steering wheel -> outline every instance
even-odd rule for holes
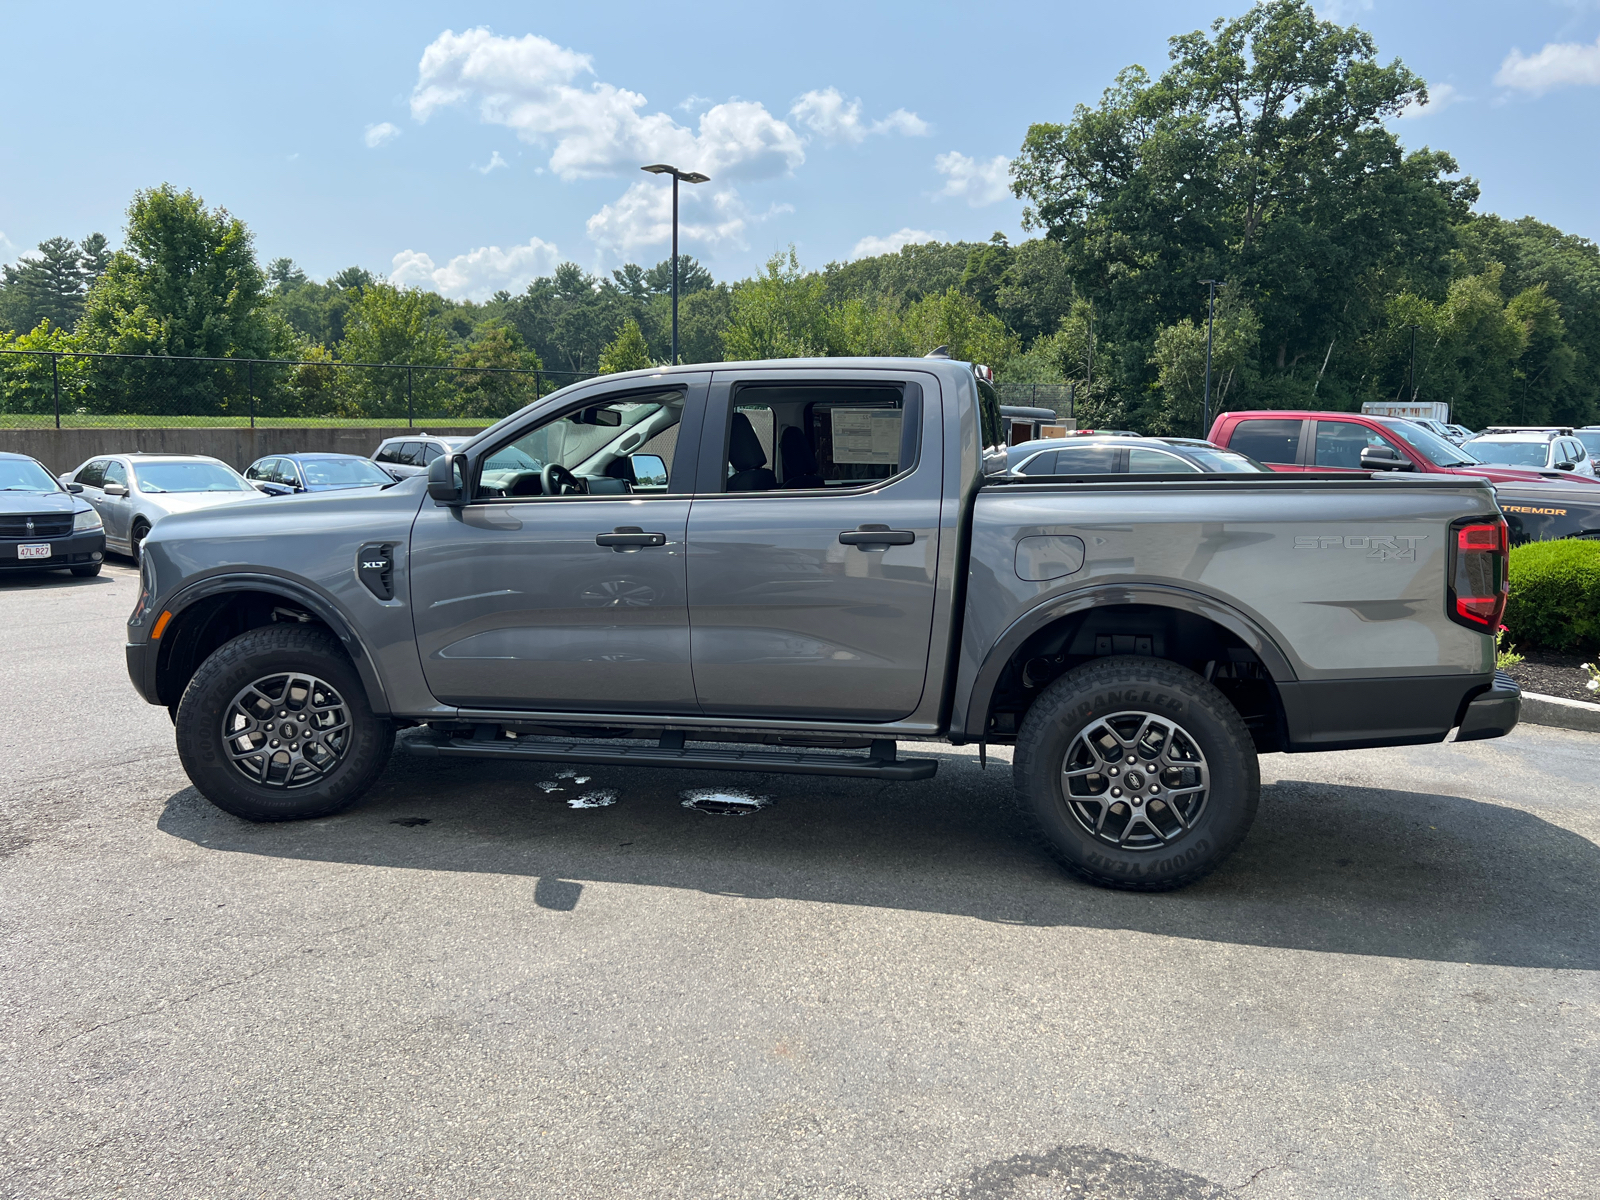
[[[552,462],[543,467],[540,476],[542,494],[546,496],[556,496],[572,494],[581,494],[583,490],[581,483],[569,469],[558,463]]]

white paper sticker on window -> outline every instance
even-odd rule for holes
[[[882,464],[897,465],[899,461],[902,425],[902,411],[897,409],[865,409],[835,408],[831,410],[832,426],[832,461],[837,464]]]

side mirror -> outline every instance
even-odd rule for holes
[[[117,497],[124,497],[128,495],[128,490],[125,486],[115,483],[106,483],[103,488],[103,491],[106,496]]]
[[[67,491],[72,494],[81,494],[84,490],[83,484],[75,482],[68,482],[65,485]]]
[[[1396,450],[1387,446],[1369,447],[1360,452],[1360,465],[1362,469],[1378,471],[1410,471],[1414,469],[1413,465],[1409,460],[1402,458]]]
[[[635,454],[628,456],[634,480],[634,488],[646,490],[664,490],[668,485],[668,469],[662,457],[652,454]]]
[[[1555,469],[1559,471],[1569,472],[1576,470],[1576,464],[1569,461],[1555,463]]]
[[[467,503],[467,459],[465,455],[450,455],[437,457],[427,470],[428,480],[427,488],[429,496],[437,502],[447,505],[459,505]]]
[[[252,486],[257,490],[266,494],[272,494],[270,487],[261,480],[251,481]]]

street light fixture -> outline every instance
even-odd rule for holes
[[[694,184],[708,182],[710,177],[699,172],[683,172],[674,166],[666,164],[654,164],[640,168],[645,172],[656,174],[670,174],[673,180],[672,201],[671,295],[672,314],[671,363],[677,365],[679,357],[679,263],[678,239],[679,181]]]

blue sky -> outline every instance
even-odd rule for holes
[[[0,155],[0,262],[48,237],[102,231],[118,243],[124,209],[134,189],[169,181],[230,209],[253,228],[262,260],[289,254],[317,279],[353,264],[463,299],[521,285],[566,258],[593,270],[666,258],[666,184],[636,166],[663,157],[714,176],[684,200],[685,247],[724,278],[742,277],[792,241],[808,267],[892,247],[906,239],[1020,236],[1020,205],[1003,188],[1003,169],[1032,121],[1068,119],[1075,103],[1095,101],[1123,65],[1164,66],[1167,37],[1244,10],[1238,2],[870,4],[812,0],[804,5],[688,4],[109,5],[87,1],[70,8],[6,3],[7,51],[0,100],[10,118]],[[1371,30],[1385,59],[1398,56],[1430,82],[1436,103],[1396,126],[1408,146],[1446,148],[1483,187],[1483,210],[1534,217],[1599,240],[1600,1],[1339,0],[1320,11]]]

